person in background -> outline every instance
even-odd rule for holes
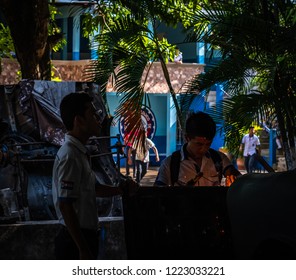
[[[53,169],[52,192],[54,205],[59,222],[62,224],[62,228],[55,238],[55,253],[57,259],[96,259],[98,254],[98,215],[96,201],[96,196],[105,197],[121,195],[125,186],[132,182],[122,181],[119,188],[105,185],[99,185],[96,181],[95,175],[91,168],[88,152],[85,146],[90,136],[99,136],[101,132],[101,125],[97,116],[96,111],[92,104],[92,99],[87,93],[72,93],[64,97],[60,105],[61,118],[67,130],[64,143],[59,150],[55,159]]]
[[[130,167],[132,168],[133,174],[133,178],[136,178],[136,165],[135,161],[136,153],[135,149],[133,149],[133,144],[130,138],[130,134],[126,134],[124,138],[125,151],[126,159],[126,176],[130,176]]]
[[[185,136],[186,142],[182,147],[180,151],[176,151],[162,162],[154,185],[157,186],[220,186],[223,175],[226,179],[226,185],[228,186],[234,181],[237,176],[241,175],[239,171],[232,165],[230,161],[224,153],[214,150],[210,148],[214,137],[216,133],[216,125],[212,118],[207,114],[203,112],[196,112],[198,113],[193,113],[187,118],[185,128]]]
[[[148,138],[147,137],[147,131],[145,131],[145,134],[144,145],[139,145],[136,147],[134,147],[136,151],[136,182],[139,183],[146,174],[149,166],[150,156],[149,150],[152,148],[155,154],[156,162],[160,161],[159,160],[159,156],[158,151],[153,141]]]
[[[176,47],[175,50],[174,62],[177,63],[181,64],[183,59],[183,57],[182,53],[178,47]]]
[[[247,173],[252,173],[254,169],[254,165],[255,165],[257,150],[259,155],[260,155],[260,141],[257,135],[255,135],[253,126],[249,126],[249,133],[244,135],[242,139],[241,145],[241,149],[243,149],[244,162]]]

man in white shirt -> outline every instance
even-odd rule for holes
[[[203,112],[197,112],[190,114],[186,121],[185,130],[185,135],[186,143],[182,146],[181,150],[175,152],[162,161],[159,171],[154,184],[156,186],[220,186],[223,176],[226,178],[228,186],[234,181],[236,177],[241,175],[239,171],[233,166],[227,156],[221,152],[213,150],[210,147],[216,133],[216,124],[210,115]]]
[[[249,129],[249,133],[243,136],[242,141],[243,154],[245,161],[245,166],[247,173],[252,173],[252,171],[253,171],[257,152],[256,150],[257,148],[260,155],[260,142],[258,136],[257,137],[254,133],[254,127],[251,126]]]
[[[53,169],[52,191],[54,204],[59,221],[63,226],[55,240],[55,253],[57,259],[96,259],[98,254],[98,238],[97,234],[98,224],[98,215],[96,201],[96,197],[107,197],[122,194],[124,185],[132,184],[132,180],[120,182],[120,188],[106,185],[98,184],[94,173],[91,167],[87,150],[85,146],[88,140],[92,136],[101,136],[101,123],[96,110],[92,103],[92,98],[88,95],[84,93],[71,93],[64,97],[60,106],[61,117],[67,130],[64,143],[59,150],[56,156]]]

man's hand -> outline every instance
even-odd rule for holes
[[[235,181],[236,177],[237,176],[231,175],[227,176],[226,177],[225,182],[225,186],[228,187]]]
[[[242,175],[234,166],[230,166],[226,171],[224,175],[226,179],[225,180],[225,186],[229,186],[228,187],[234,182],[237,177]]]

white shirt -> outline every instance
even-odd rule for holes
[[[155,144],[150,139],[146,138],[145,141],[145,154],[142,147],[137,147],[136,156],[136,160],[139,160],[145,162],[149,162],[150,158],[149,159],[150,154],[149,153],[149,149],[155,147]]]
[[[182,52],[179,52],[179,54],[174,56],[174,62],[182,62],[183,56],[182,57]]]
[[[69,200],[73,202],[73,206],[78,218],[79,222],[81,228],[92,229],[97,229],[98,225],[98,219],[96,202],[95,181],[96,183],[95,175],[91,168],[87,155],[87,149],[78,139],[66,134],[64,143],[58,152],[54,163],[53,172],[52,192],[54,204],[59,221],[63,224],[65,224],[59,208],[59,200]]]
[[[250,155],[250,156],[256,153],[256,146],[260,145],[260,143],[259,138],[255,135],[254,134],[251,138],[248,133],[242,138],[242,144],[244,144],[244,150],[243,154],[245,157]]]
[[[202,164],[199,171],[203,173],[202,177],[195,182],[194,186],[220,186],[219,175],[214,164],[213,160],[208,153],[202,157]],[[185,156],[184,151],[184,144],[181,150],[181,159],[178,180],[174,185],[177,186],[187,186],[188,182],[195,178],[197,174],[196,166],[196,162],[192,159]],[[168,186],[172,186],[171,177],[171,156],[170,156],[163,160],[158,173],[156,180],[156,182],[159,181]],[[223,171],[232,164],[225,154],[221,152],[217,152],[220,154],[222,163],[222,171]]]

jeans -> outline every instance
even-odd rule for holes
[[[144,177],[147,172],[149,164],[149,162],[145,162],[138,160],[136,160],[136,179],[137,183],[139,183],[143,177]]]
[[[256,154],[251,155],[247,156],[244,157],[245,161],[244,160],[245,166],[247,173],[252,173],[254,169],[255,161]]]
[[[128,162],[128,158],[126,158],[126,175],[129,176],[130,174],[130,167],[132,167],[133,171],[133,177],[137,176],[136,175],[136,169],[135,171],[136,167],[135,161],[136,153],[136,149],[135,151],[134,148],[131,152],[132,165],[129,165]],[[132,148],[128,146],[126,148],[126,155],[128,155],[129,149],[133,149]]]

